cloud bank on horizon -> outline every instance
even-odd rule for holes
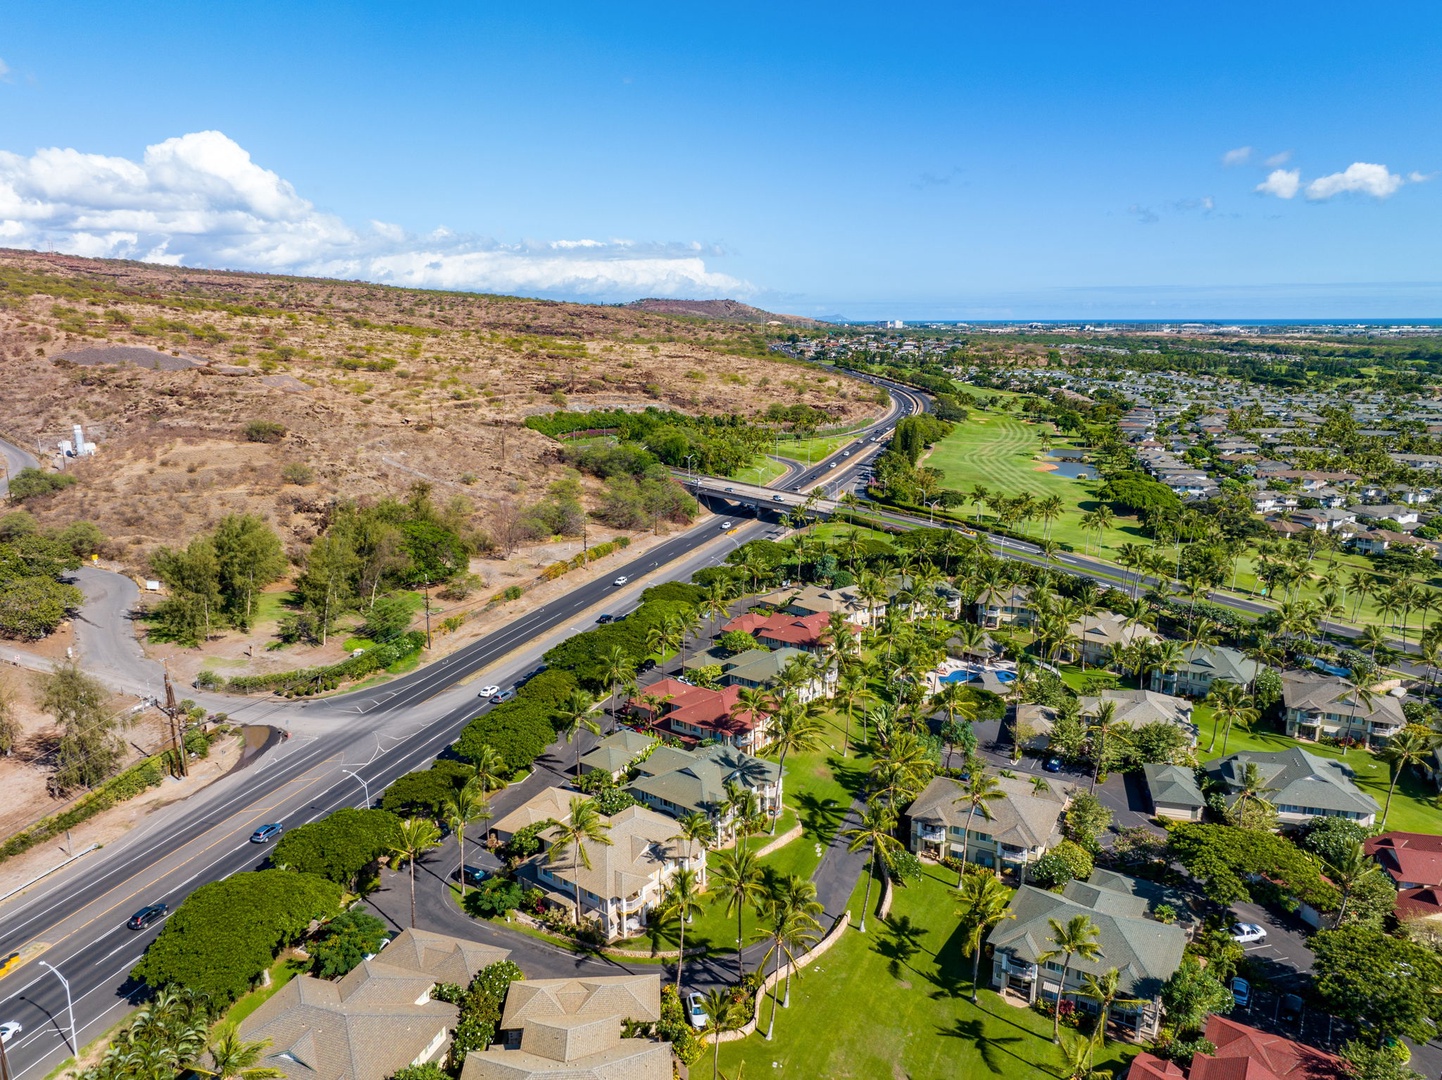
[[[586,297],[594,300],[627,299],[637,296],[747,295],[755,291],[749,283],[707,268],[703,245],[640,243],[624,240],[572,239],[506,244],[440,229],[419,237],[393,224],[373,220],[362,230],[318,209],[281,176],[256,164],[245,149],[218,130],[185,134],[147,147],[141,161],[58,148],[40,149],[29,157],[0,150],[0,245],[38,250],[49,247],[80,256],[136,259],[166,265],[202,266],[366,280],[402,286]]]

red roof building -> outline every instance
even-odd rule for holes
[[[1375,858],[1399,889],[1396,907],[1397,915],[1402,918],[1442,916],[1442,836],[1403,832],[1388,832],[1364,841],[1364,852]]]
[[[1209,1020],[1203,1035],[1217,1047],[1215,1054],[1196,1054],[1188,1070],[1148,1053],[1139,1054],[1133,1061],[1127,1074],[1128,1080],[1340,1080],[1346,1075],[1339,1059],[1307,1045],[1269,1034],[1214,1014]]]
[[[723,629],[727,631],[740,631],[752,634],[762,646],[773,650],[788,646],[811,652],[819,650],[829,637],[828,631],[829,613],[823,612],[802,616],[778,612],[768,616],[751,613],[744,614],[728,622]]]
[[[749,711],[731,712],[739,699],[741,686],[730,686],[718,691],[690,685],[668,676],[647,688],[644,696],[632,698],[629,704],[632,711],[654,722],[659,730],[668,731],[689,743],[725,741],[747,753],[754,753],[763,744],[766,716]],[[660,699],[654,712],[647,699]]]

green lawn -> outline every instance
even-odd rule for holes
[[[856,435],[834,435],[804,440],[780,440],[778,452],[774,443],[773,448],[780,456],[804,463],[815,464],[855,440]]]
[[[1245,750],[1273,752],[1299,746],[1319,758],[1341,760],[1353,773],[1357,785],[1377,800],[1379,806],[1385,805],[1390,777],[1389,766],[1375,755],[1360,748],[1344,751],[1336,747],[1292,739],[1271,731],[1249,731],[1234,727],[1227,743],[1227,754]],[[1386,823],[1389,829],[1442,835],[1442,810],[1435,804],[1436,788],[1412,769],[1399,780]],[[1194,715],[1200,727],[1198,755],[1204,762],[1222,756],[1222,741],[1219,733],[1214,751],[1206,751],[1212,737],[1212,714],[1209,707],[1199,705]]]
[[[293,957],[287,957],[283,955],[281,959],[275,960],[270,969],[271,982],[269,986],[259,987],[241,996],[225,1013],[225,1022],[237,1025],[251,1014],[295,976],[306,971],[309,965],[306,961]]]
[[[1004,1004],[991,990],[982,990],[978,1006],[970,1005],[970,958],[962,954],[956,931],[954,883],[945,882],[930,867],[922,880],[898,891],[890,918],[883,924],[871,918],[865,936],[853,928],[844,931],[842,940],[793,979],[791,1007],[778,1013],[771,1042],[758,1034],[720,1047],[721,1068],[729,1076],[779,1075],[788,1078],[909,1078],[913,1080],[950,1080],[991,1076],[1028,1079],[1060,1076],[1060,1052],[1050,1041],[1050,1023],[1038,1013]],[[1113,1042],[1097,1059],[1098,1068],[1117,1068],[1131,1050]],[[772,1009],[769,998],[763,1003],[760,1028],[763,1032]],[[862,884],[850,905],[854,918],[860,913]]]
[[[739,482],[764,486],[768,485],[787,471],[787,466],[769,457],[761,457],[757,463],[733,474],[731,478]]]

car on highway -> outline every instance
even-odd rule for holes
[[[628,576],[622,575],[614,579],[613,585],[618,587],[625,585],[628,581]]]
[[[478,887],[486,880],[489,872],[483,868],[467,864],[463,866],[461,870],[452,874],[462,878],[467,886]]]
[[[1232,940],[1242,944],[1250,944],[1264,941],[1268,935],[1264,927],[1250,923],[1237,923],[1228,931]]]
[[[263,844],[279,837],[283,831],[283,823],[269,823],[261,826],[254,831],[249,839],[251,843]]]
[[[784,501],[783,496],[779,495],[773,495],[771,501],[779,503]]]
[[[705,1028],[708,1021],[708,1015],[705,1008],[704,997],[700,992],[692,991],[686,997],[686,1009],[688,1020],[693,1027],[699,1029]]]
[[[478,691],[477,697],[487,698],[491,697],[500,692],[500,688],[498,685],[490,684],[481,687]]]
[[[837,468],[838,462],[833,461],[828,464],[828,469],[832,469]]]
[[[507,688],[509,689],[501,690],[491,696],[489,700],[491,704],[502,704],[515,698],[517,691],[513,688]]]
[[[1062,768],[1062,760],[1057,756],[1053,755],[1045,759],[1043,766],[1044,771],[1051,773],[1059,773]]]
[[[154,903],[142,908],[129,918],[126,924],[129,929],[136,930],[144,930],[165,916],[168,912],[168,906],[163,903]]]
[[[599,625],[611,624],[615,620],[615,616],[608,613],[597,616],[596,623]]]
[[[723,531],[729,529],[733,526],[733,521],[727,520],[720,523],[719,529]]]
[[[1248,1007],[1250,999],[1250,986],[1247,980],[1237,975],[1230,980],[1230,989],[1237,1007]]]
[[[0,1023],[0,1045],[7,1045],[17,1036],[23,1032],[22,1025],[14,1021]]]
[[[730,493],[734,492],[734,487],[727,486],[724,490],[726,493]]]

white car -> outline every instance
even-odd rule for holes
[[[478,697],[488,698],[497,694],[500,692],[500,687],[496,685],[487,685],[481,687],[478,692]]]
[[[1257,924],[1239,923],[1232,927],[1229,932],[1232,939],[1237,942],[1244,944],[1251,944],[1266,940],[1267,933],[1265,929]]]
[[[614,580],[613,585],[618,586],[622,586],[626,584],[629,579],[624,575],[618,577]]]
[[[733,521],[727,520],[720,523],[719,528],[721,530],[725,530],[730,529],[733,525]]]
[[[23,1031],[22,1026],[17,1022],[8,1022],[0,1023],[0,1045],[7,1045],[17,1036]]]
[[[693,991],[686,996],[686,1008],[688,1020],[694,1028],[701,1029],[705,1027],[708,1021],[708,1015],[705,1010],[703,994]]]

